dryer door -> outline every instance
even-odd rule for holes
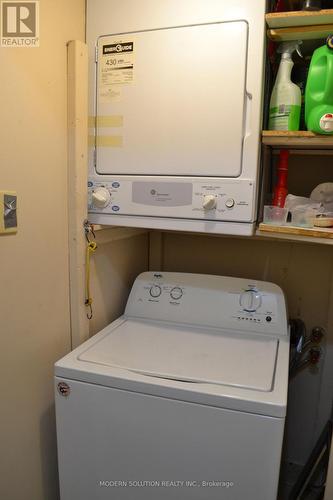
[[[101,37],[98,42],[96,143],[97,149],[96,169],[99,174],[138,175],[165,175],[238,177],[242,170],[242,151],[245,117],[246,79],[248,24],[244,21],[234,21],[154,30]]]

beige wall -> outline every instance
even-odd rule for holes
[[[0,308],[1,314],[0,391],[1,395],[0,428],[0,498],[7,500],[52,500],[57,498],[56,457],[53,406],[53,393],[52,378],[54,361],[70,349],[68,278],[67,193],[67,120],[66,81],[67,65],[66,42],[72,39],[84,39],[85,0],[40,0],[40,48],[0,48],[1,77],[0,86],[1,131],[0,164],[0,189],[16,190],[18,194],[19,216],[19,229],[17,235],[0,236]]]
[[[92,259],[92,268],[91,289],[93,300],[93,317],[90,323],[90,335],[95,334],[123,313],[130,290],[134,281],[138,274],[148,269],[148,233],[126,238],[117,239],[114,241],[103,243],[97,231],[97,240],[98,248]]]

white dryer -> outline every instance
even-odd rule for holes
[[[243,279],[191,274],[146,272],[139,276],[134,283],[124,315],[58,362],[55,368],[55,388],[61,500],[180,500],[276,500],[287,399],[289,346],[285,301],[281,289],[274,284]]]
[[[87,0],[87,40],[90,60],[89,79],[90,96],[89,217],[92,223],[246,235],[253,234],[257,213],[257,204],[264,55],[265,23],[265,0],[250,2],[246,0],[139,0]]]

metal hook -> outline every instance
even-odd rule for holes
[[[89,228],[89,222],[86,218],[83,223],[83,227],[85,232],[85,236],[88,243],[90,243],[89,237],[88,236],[90,231]]]
[[[87,316],[86,314],[88,320],[91,320],[93,316],[92,306],[90,302],[89,304],[87,304],[89,308],[89,312],[87,312]]]
[[[90,233],[91,235],[92,233],[94,240],[96,237],[94,230],[93,225],[89,223],[88,219],[84,220],[83,225],[85,233],[85,236],[88,243],[91,243],[91,241],[89,237]]]

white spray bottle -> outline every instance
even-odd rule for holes
[[[292,41],[290,42],[283,42],[278,49],[278,53],[282,53],[281,60],[276,79],[271,96],[269,114],[269,130],[276,130],[295,131],[299,130],[302,97],[300,88],[296,84],[291,81],[291,72],[294,65],[292,58],[293,51],[296,51],[301,57],[300,49],[301,41]]]

